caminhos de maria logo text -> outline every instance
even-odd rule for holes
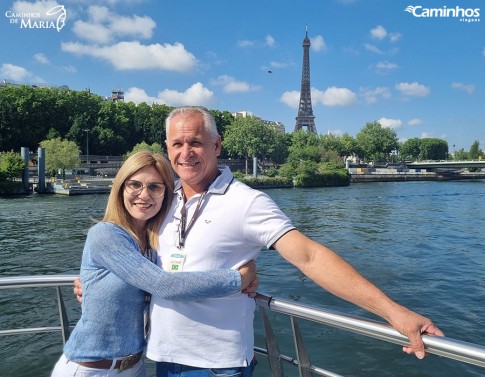
[[[449,7],[445,6],[437,8],[427,8],[420,5],[412,6],[414,5],[408,5],[404,11],[409,13],[418,18],[451,18],[459,20],[461,22],[480,22],[480,8],[465,8],[458,6],[453,7]]]
[[[5,12],[5,17],[9,18],[9,23],[17,25],[20,29],[54,29],[59,32],[65,25],[67,13],[64,5],[58,5],[44,12],[21,12],[9,10]]]

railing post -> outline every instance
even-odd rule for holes
[[[312,377],[311,368],[311,364],[310,359],[308,355],[300,329],[296,318],[292,316],[290,316],[296,353],[297,356],[299,373],[300,377]]]
[[[284,377],[284,373],[282,363],[280,359],[280,351],[273,331],[268,317],[266,313],[266,309],[260,306],[260,312],[262,316],[263,324],[265,335],[266,348],[267,348],[269,364],[271,372],[271,377]]]
[[[69,324],[67,313],[65,307],[64,302],[61,291],[59,286],[55,286],[56,290],[58,303],[60,322],[61,331],[64,345],[68,339],[70,335]]]

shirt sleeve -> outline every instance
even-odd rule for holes
[[[196,272],[182,272],[172,273],[163,270],[143,256],[138,245],[128,232],[120,227],[110,223],[102,222],[97,224],[89,230],[85,245],[85,254],[87,250],[90,257],[89,263],[95,268],[103,268],[113,273],[127,283],[147,292],[165,299],[178,300],[197,300],[236,293],[241,290],[241,279],[239,271],[230,269],[225,269]]]
[[[269,249],[281,237],[288,232],[295,229],[291,221],[282,211],[274,201],[266,194],[257,190],[253,190],[253,197],[249,204],[245,210],[243,226],[242,227],[243,237],[247,238],[266,246]]]

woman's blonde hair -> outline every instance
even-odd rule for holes
[[[102,221],[114,223],[124,228],[142,245],[144,240],[140,240],[138,236],[134,231],[134,222],[132,217],[124,206],[124,198],[123,194],[125,181],[139,170],[152,165],[159,173],[166,188],[162,204],[159,212],[153,217],[148,220],[146,226],[148,246],[156,250],[158,246],[158,237],[159,229],[172,203],[174,186],[174,176],[170,164],[166,158],[159,154],[145,151],[141,151],[134,154],[125,161],[118,172],[113,182],[111,191],[109,196],[105,213]]]

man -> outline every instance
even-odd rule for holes
[[[171,164],[180,179],[176,185],[174,202],[160,232],[159,264],[172,272],[236,267],[251,259],[255,259],[263,246],[272,247],[321,287],[338,296],[382,317],[401,333],[409,337],[411,347],[403,347],[403,351],[416,354],[421,360],[425,355],[421,334],[444,335],[430,320],[394,302],[330,249],[306,237],[292,226],[291,222],[266,194],[250,188],[235,179],[228,168],[219,171],[216,160],[221,151],[221,142],[212,115],[203,107],[183,107],[173,110],[166,121],[166,143]],[[152,300],[151,321],[152,326],[148,343],[147,357],[157,362],[157,376],[211,376],[221,374],[239,376],[251,376],[253,367],[253,318],[254,302],[245,295],[237,295],[194,302],[173,302],[156,297]]]

